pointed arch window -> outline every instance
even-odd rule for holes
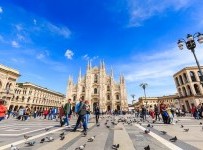
[[[107,89],[107,91],[110,91],[110,86],[108,84]]]
[[[116,95],[116,100],[119,100],[120,98],[119,94]]]
[[[186,73],[184,73],[183,76],[185,83],[188,83],[188,79]]]
[[[82,90],[82,92],[85,92],[85,87],[83,85]]]
[[[98,83],[98,75],[96,73],[94,76],[94,83]]]
[[[110,100],[110,95],[107,95],[107,100]]]
[[[94,94],[97,94],[98,90],[97,92],[97,88],[94,88]]]
[[[183,85],[183,80],[181,75],[179,76],[181,85]]]

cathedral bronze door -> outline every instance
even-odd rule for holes
[[[111,111],[111,106],[108,105],[107,108],[108,111]]]

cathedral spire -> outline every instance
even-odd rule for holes
[[[114,78],[113,73],[113,69],[111,65],[111,78]]]
[[[104,59],[102,63],[102,68],[105,69],[105,66]]]
[[[79,71],[78,82],[80,82],[82,78],[81,69],[81,67]]]

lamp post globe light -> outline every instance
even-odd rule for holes
[[[203,43],[203,34],[199,32],[198,32],[194,34],[195,35],[187,34],[187,41],[183,39],[179,39],[177,44],[178,44],[179,49],[182,50],[183,50],[184,46],[184,44],[186,45],[187,49],[191,51],[193,54],[196,61],[197,67],[198,65],[199,72],[201,77],[200,78],[200,83],[203,84],[203,74],[201,70],[200,65],[197,58],[195,53],[196,43],[194,39],[197,38],[198,43],[201,44]]]

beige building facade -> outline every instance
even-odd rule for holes
[[[191,111],[190,110],[192,106],[196,106],[203,102],[203,85],[200,80],[201,78],[199,71],[197,67],[186,67],[174,74],[173,78],[174,78],[175,83],[179,98],[179,102],[182,108],[183,108],[187,111]],[[203,67],[200,68],[203,70]]]
[[[141,108],[142,105],[147,106],[147,107],[152,106],[154,108],[155,103],[157,105],[161,103],[162,102],[164,102],[164,104],[169,105],[173,105],[178,108],[179,103],[178,100],[178,94],[173,94],[175,95],[170,95],[159,97],[146,97],[146,100],[145,97],[140,97],[138,100],[138,102],[133,104],[135,108],[139,108],[137,107]]]
[[[16,82],[18,78],[20,75],[18,71],[2,65],[0,65],[0,98],[4,100],[5,100],[5,105],[6,105],[8,109],[17,110],[20,106],[24,106],[24,107],[28,106],[34,110],[42,110],[45,108],[55,107],[59,107],[63,104],[64,104],[65,99],[65,95],[48,89],[28,82],[22,83],[18,83]]]
[[[104,111],[121,110],[126,111],[128,110],[128,106],[126,88],[124,76],[120,75],[120,82],[117,83],[114,79],[113,73],[112,69],[110,75],[107,74],[104,62],[100,62],[100,66],[98,68],[97,66],[93,67],[91,66],[91,62],[88,62],[86,73],[83,77],[80,70],[78,80],[76,84],[73,83],[73,78],[69,77],[67,88],[67,92],[66,96],[67,98],[71,98],[73,101],[73,105],[75,105],[77,101],[78,101],[80,97],[83,97],[84,99],[89,101],[91,108],[92,111],[96,104],[99,104],[101,111],[106,112]]]

